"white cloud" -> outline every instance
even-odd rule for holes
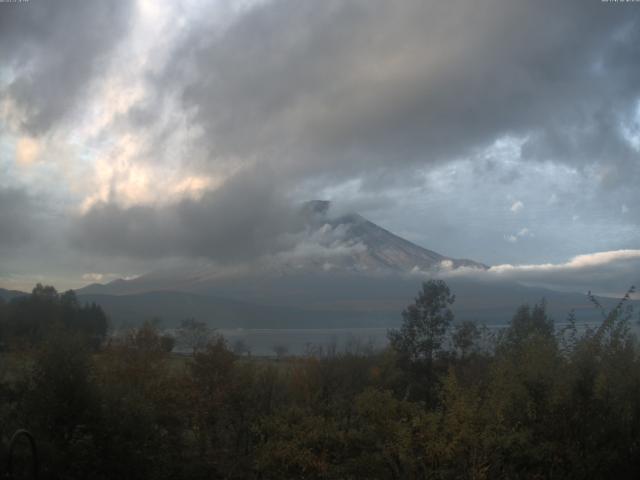
[[[516,281],[521,283],[577,291],[591,290],[597,293],[612,293],[619,294],[623,293],[632,285],[640,285],[640,249],[625,249],[627,250],[604,251],[574,256],[566,262],[556,263],[528,264],[517,265],[505,264],[493,266],[486,270],[464,267],[445,273],[447,277],[470,277],[495,281],[502,280]]]
[[[507,264],[490,267],[490,271],[500,274],[511,271],[532,272],[544,272],[574,270],[572,271],[596,267],[605,266],[615,262],[627,260],[640,260],[640,250],[618,250],[616,251],[598,252],[590,254],[585,254],[576,256],[564,263],[555,264],[551,263],[524,265],[514,265]]]
[[[75,0],[58,3],[36,2],[28,9],[13,9],[0,19],[0,49],[9,59],[0,76],[0,154],[0,182],[48,197],[46,216],[51,228],[39,223],[43,247],[27,251],[20,242],[12,242],[12,251],[0,252],[0,263],[22,273],[55,257],[57,264],[47,273],[64,272],[71,283],[85,272],[125,271],[112,263],[124,237],[117,222],[100,231],[118,245],[117,250],[102,240],[104,258],[78,263],[74,244],[65,246],[62,231],[75,215],[102,204],[153,212],[153,207],[194,203],[226,185],[236,172],[260,163],[278,174],[255,184],[297,199],[328,198],[362,213],[389,229],[442,254],[492,263],[558,261],[579,252],[638,246],[637,190],[640,105],[637,101],[637,69],[632,69],[637,32],[623,42],[611,36],[631,18],[617,9],[604,18],[598,8],[576,8],[571,4],[545,9],[525,2],[495,3],[495,14],[479,19],[454,38],[446,26],[476,12],[471,4],[364,2],[354,9],[350,2],[267,2],[252,11],[253,0],[192,0],[170,3],[139,0],[105,3],[99,9]],[[175,221],[211,235],[223,230],[203,208],[197,222]],[[510,24],[527,17],[534,26],[514,33]],[[147,224],[144,218],[124,224],[143,235]],[[135,251],[144,259],[159,235],[149,235],[148,244]],[[340,252],[344,244],[319,243],[320,251]],[[535,226],[535,240],[518,230],[524,224]],[[607,75],[587,70],[597,58]],[[165,238],[189,236],[167,228]],[[155,258],[138,271],[157,269]],[[234,247],[252,232],[233,237]],[[540,71],[540,57],[550,68]],[[204,250],[198,242],[194,255]]]
[[[138,277],[138,275],[129,275],[114,273],[107,273],[89,272],[91,273],[86,273],[81,276],[81,280],[96,283],[106,283],[118,279],[130,280],[134,279]]]
[[[517,243],[519,239],[526,237],[533,237],[533,235],[529,230],[528,228],[524,227],[514,234],[505,235],[505,238],[508,242],[513,243]]]
[[[100,273],[96,273],[92,272],[93,273],[86,273],[81,276],[82,280],[97,282],[101,281],[104,278],[104,274]]]
[[[339,257],[346,257],[350,255],[366,252],[367,248],[362,242],[354,240],[349,237],[349,226],[344,224],[333,226],[329,224],[325,224],[316,230],[305,230],[297,234],[289,235],[285,242],[293,244],[293,248],[279,253],[275,257],[280,260],[289,261],[304,261],[322,259],[329,259]],[[326,270],[325,264],[322,268]]]
[[[519,212],[520,211],[524,208],[524,205],[522,201],[518,200],[519,201],[516,201],[511,205],[510,210],[515,213]]]

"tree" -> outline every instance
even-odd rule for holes
[[[277,359],[279,360],[286,356],[288,353],[288,348],[284,345],[281,344],[277,344],[272,347],[272,349],[276,355]]]
[[[35,354],[30,380],[24,401],[24,423],[36,436],[42,461],[44,478],[77,478],[74,474],[74,470],[84,470],[90,467],[91,452],[94,451],[92,436],[92,429],[99,419],[100,401],[99,394],[93,378],[91,356],[82,337],[60,330],[50,333],[50,337]],[[84,478],[91,478],[90,474]]]
[[[52,329],[62,329],[72,334],[79,334],[96,349],[106,337],[108,326],[108,319],[102,308],[94,303],[82,305],[72,289],[59,295],[54,287],[37,284],[34,288],[31,295],[22,296],[14,299],[6,306],[2,328],[6,337],[33,345],[39,344],[49,338]]]
[[[209,343],[213,335],[211,328],[206,323],[199,321],[194,318],[187,318],[182,321],[177,331],[178,337],[180,344],[190,349],[193,355],[205,348]]]
[[[191,385],[186,391],[189,397],[190,411],[190,419],[194,435],[197,440],[199,456],[204,459],[208,450],[214,449],[223,443],[222,435],[225,429],[221,427],[228,403],[228,397],[233,386],[234,366],[237,356],[229,350],[226,342],[221,335],[217,335],[201,350],[194,353],[192,360],[188,363],[189,369],[189,377]]]
[[[234,353],[239,356],[243,356],[245,354],[250,355],[251,354],[251,350],[243,339],[236,339],[233,344],[233,348],[232,348]]]
[[[465,358],[468,354],[472,352],[481,336],[481,332],[475,322],[471,321],[464,321],[455,325],[452,339],[453,346],[461,358]]]
[[[160,338],[161,347],[163,351],[169,353],[172,351],[175,346],[175,338],[169,335],[162,335]]]
[[[5,300],[0,296],[0,351],[2,351],[5,347],[4,343],[6,339],[6,331],[7,325],[6,327],[8,313],[8,309]]]
[[[414,304],[410,305],[402,312],[403,324],[399,330],[389,330],[388,335],[391,346],[403,361],[411,364],[419,362],[431,363],[442,350],[443,343],[450,325],[454,317],[453,313],[450,307],[455,301],[455,295],[452,295],[447,284],[441,280],[431,280],[422,284],[422,290],[416,298]]]
[[[43,417],[38,419],[44,429],[53,437],[59,436],[61,442],[69,442],[76,428],[84,422],[87,413],[94,404],[94,397],[95,393],[90,374],[91,360],[90,356],[84,345],[77,336],[71,336],[63,332],[56,332],[53,338],[46,343],[36,354],[33,368],[32,389],[28,404],[32,409]]]
[[[54,302],[58,300],[58,294],[56,289],[52,286],[47,286],[49,285],[44,286],[39,282],[32,290],[32,297],[39,300],[46,301]]]
[[[548,315],[546,309],[546,301],[543,299],[540,303],[533,306],[533,308],[526,304],[519,307],[511,321],[509,326],[505,333],[505,338],[506,344],[514,347],[518,347],[523,345],[535,337],[542,339],[549,340],[554,339],[554,322]]]

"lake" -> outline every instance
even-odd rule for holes
[[[388,344],[387,333],[389,329],[385,327],[372,327],[370,328],[337,328],[315,329],[215,329],[216,333],[223,335],[232,349],[239,341],[243,342],[252,355],[259,356],[276,356],[276,347],[282,347],[281,353],[289,355],[302,355],[313,352],[317,353],[318,349],[339,351],[375,350],[384,348]],[[589,327],[595,327],[599,322],[583,322],[577,324],[580,332]],[[496,325],[487,325],[488,331],[495,332],[506,327],[505,323]],[[177,345],[174,351],[178,353],[188,353],[190,349]],[[554,324],[558,330],[564,328],[567,324],[563,322]],[[175,330],[167,330],[169,334],[174,334]]]

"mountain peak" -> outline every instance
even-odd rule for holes
[[[326,215],[331,205],[331,202],[327,200],[311,200],[303,203],[302,210],[303,214],[310,215]]]
[[[195,267],[190,265],[152,272],[130,281],[119,279],[103,286],[94,286],[87,288],[91,293],[145,291],[153,289],[169,289],[179,291],[201,291],[210,288],[219,288],[227,282],[242,284],[244,280],[251,283],[251,279],[268,279],[302,275],[324,277],[329,271],[333,274],[356,274],[360,275],[401,274],[416,272],[435,272],[445,269],[464,267],[486,269],[485,265],[469,260],[452,258],[422,247],[400,237],[356,213],[329,212],[333,204],[326,200],[311,200],[301,205],[300,213],[304,218],[305,227],[296,235],[297,242],[294,247],[264,258],[249,266],[241,266],[236,269],[225,270],[214,264]]]

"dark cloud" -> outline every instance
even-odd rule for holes
[[[109,54],[126,33],[133,10],[133,2],[126,0],[102,2],[89,2],[82,0],[31,0],[25,3],[4,3],[0,5],[0,62],[3,68],[11,68],[13,80],[0,94],[9,96],[25,114],[23,127],[32,134],[39,134],[56,125],[59,120],[76,105],[76,101],[87,88],[92,77],[104,71],[110,60]]]
[[[632,5],[613,5],[596,0],[559,2],[548,0],[539,2],[494,0],[441,2],[364,0],[360,1],[329,0],[323,1],[278,0],[256,5],[221,32],[202,19],[191,24],[173,48],[166,70],[149,78],[155,89],[152,102],[134,106],[129,119],[138,126],[161,115],[153,110],[166,108],[163,97],[179,97],[183,109],[192,113],[190,120],[204,132],[199,141],[207,152],[203,165],[193,165],[190,157],[183,160],[188,168],[218,168],[228,162],[264,164],[278,174],[255,178],[232,195],[236,181],[196,202],[189,200],[167,207],[142,206],[125,209],[109,203],[95,206],[81,222],[81,243],[108,251],[153,256],[172,254],[237,257],[273,250],[279,217],[287,218],[286,202],[256,201],[248,208],[219,206],[218,195],[281,198],[284,191],[303,195],[304,185],[320,186],[360,178],[359,190],[349,200],[350,206],[384,191],[417,188],[425,179],[412,175],[415,169],[478,156],[478,152],[506,135],[526,139],[522,147],[522,161],[563,163],[585,169],[595,164],[608,167],[601,185],[618,185],[638,177],[637,153],[622,136],[620,125],[632,120],[640,93],[640,72],[633,50],[640,40],[640,10]],[[526,183],[517,167],[487,169],[488,161],[477,161],[477,177],[499,175],[506,185]],[[528,224],[503,224],[484,233],[489,244],[521,230]],[[169,134],[164,128],[156,144],[159,158]],[[433,224],[461,221],[437,212]],[[257,206],[270,209],[259,221],[252,213]],[[475,214],[482,219],[480,206]]]
[[[326,192],[347,210],[365,210],[386,226],[444,254],[492,263],[552,260],[587,251],[637,247],[640,162],[623,130],[628,127],[639,136],[640,64],[636,59],[640,36],[640,8],[633,3],[570,0],[390,1],[384,0],[273,0],[248,8],[221,30],[214,6],[205,1],[191,18],[183,5],[169,8],[177,17],[166,38],[132,69],[131,80],[140,82],[143,98],[105,125],[96,144],[87,146],[83,156],[130,135],[143,146],[121,162],[123,179],[143,161],[145,169],[164,162],[187,175],[222,178],[239,169],[243,172],[202,198],[125,207],[115,197],[74,219],[72,242],[94,256],[148,259],[177,256],[237,261],[288,248],[282,234],[299,228],[291,200],[309,199]],[[0,59],[2,67],[0,98],[11,98],[26,114],[23,128],[33,136],[56,127],[79,104],[92,84],[116,60],[114,50],[138,19],[133,0],[105,2],[32,0],[25,4],[0,4]],[[521,146],[503,156],[486,153],[498,140],[508,137]],[[0,242],[20,242],[29,235],[25,226],[0,234]],[[17,212],[2,203],[0,214],[13,219]],[[520,199],[526,207],[516,215],[508,207]],[[447,171],[429,181],[434,166]],[[121,181],[117,168],[112,183]],[[177,16],[188,18],[183,28]],[[136,76],[147,67],[145,79]],[[527,229],[532,236],[516,236]]]
[[[246,261],[283,248],[283,235],[300,227],[298,212],[285,197],[266,187],[265,177],[269,176],[268,172],[251,172],[236,175],[219,189],[205,193],[201,199],[187,199],[164,206],[134,206],[126,208],[118,206],[114,203],[100,203],[95,205],[84,215],[78,219],[72,234],[72,241],[83,249],[104,254],[149,258],[158,258],[171,256],[206,257],[222,262]]]
[[[211,160],[229,156],[257,158],[284,165],[289,176],[323,175],[329,177],[366,176],[379,186],[378,168],[399,172],[405,166],[430,164],[473,154],[504,135],[528,136],[524,151],[525,158],[583,164],[604,161],[637,171],[636,153],[621,136],[619,125],[631,120],[640,91],[640,66],[634,59],[640,35],[640,10],[633,5],[614,5],[598,1],[536,2],[492,0],[439,2],[323,1],[282,0],[265,3],[245,14],[222,35],[209,33],[208,26],[196,27],[184,39],[167,74],[158,79],[160,88],[182,91],[184,106],[195,110],[195,121],[204,127]]]
[[[24,191],[20,189],[6,188],[0,187],[0,247],[11,247],[23,244],[31,239],[35,231],[34,216],[36,206],[32,198]]]

